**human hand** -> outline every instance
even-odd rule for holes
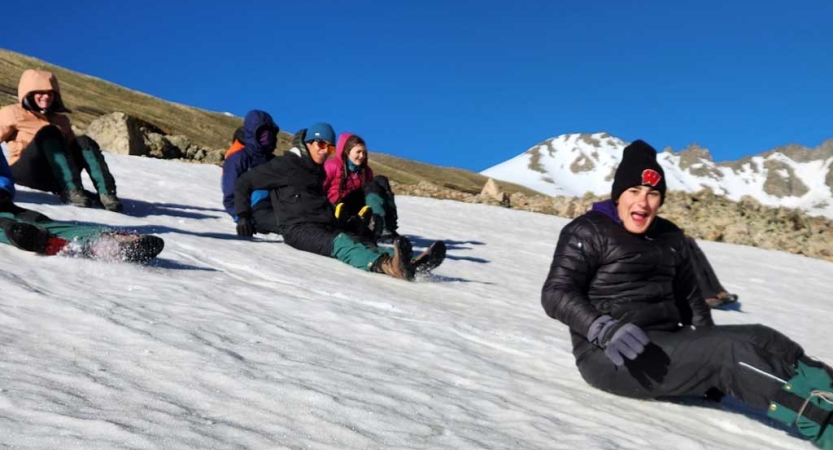
[[[243,237],[252,237],[256,231],[251,219],[246,215],[239,215],[238,218],[236,228],[237,235]]]
[[[650,339],[641,328],[631,323],[621,321],[606,315],[598,318],[592,323],[588,331],[587,337],[590,342],[604,350],[605,354],[616,366],[624,365],[624,358],[634,360],[643,352]]]

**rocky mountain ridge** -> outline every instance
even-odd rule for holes
[[[669,147],[658,153],[658,160],[665,170],[669,189],[693,193],[706,188],[717,194],[738,202],[745,196],[751,196],[764,205],[779,207],[798,208],[814,215],[824,215],[833,219],[833,138],[813,150],[796,144],[780,147],[735,161],[716,163],[708,149],[694,144],[678,152]],[[581,196],[588,192],[598,196],[609,193],[611,182],[623,150],[627,143],[606,133],[566,134],[541,142],[518,156],[481,172],[483,175],[523,185],[545,194]]]

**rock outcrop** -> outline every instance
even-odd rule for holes
[[[661,216],[674,222],[694,238],[772,249],[833,261],[833,221],[824,217],[810,216],[797,209],[768,207],[749,197],[745,197],[739,202],[732,201],[707,189],[694,193],[669,191],[661,211]],[[570,218],[575,218],[589,210],[594,202],[601,201],[606,198],[589,194],[582,197],[550,197],[542,195],[532,196],[516,193],[509,195],[509,203],[512,208]],[[394,191],[398,194],[447,199],[473,203],[500,204],[489,196],[469,194],[448,189],[425,182],[415,185],[404,185],[392,182]]]
[[[203,148],[191,142],[186,136],[178,135],[167,135],[160,127],[141,119],[119,112],[103,115],[92,121],[86,130],[75,129],[76,134],[85,134],[94,139],[104,151],[114,153],[137,156],[142,156],[165,159],[179,159],[216,164],[221,164],[224,158],[225,149],[209,149]]]

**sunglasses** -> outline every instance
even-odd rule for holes
[[[323,150],[326,149],[328,154],[333,154],[336,150],[335,146],[326,141],[322,140],[316,140],[314,141],[317,145],[319,150]]]

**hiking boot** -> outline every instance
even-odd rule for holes
[[[738,301],[739,297],[738,295],[729,293],[724,291],[721,291],[721,292],[717,294],[717,298],[726,303],[733,303],[737,301]]]
[[[60,252],[69,242],[65,239],[52,235],[46,230],[27,223],[17,222],[3,227],[5,233],[7,238],[12,245],[23,250],[48,255],[54,255]]]
[[[377,239],[380,242],[386,243],[387,242],[391,242],[400,237],[400,235],[395,231],[386,229],[382,230]]]
[[[407,280],[411,280],[415,277],[413,267],[410,262],[412,255],[412,248],[410,243],[405,237],[395,240],[393,248],[394,252],[393,257],[385,253],[374,262],[371,271],[379,273],[384,273],[395,278]]]
[[[99,198],[102,205],[106,210],[114,212],[120,212],[124,209],[122,204],[115,194],[102,194]]]
[[[412,261],[412,265],[416,273],[426,273],[436,268],[443,262],[446,255],[446,246],[443,241],[437,241],[432,244]]]
[[[68,203],[74,206],[85,207],[90,207],[92,203],[90,198],[86,191],[82,189],[75,189],[71,190],[65,191],[60,194],[61,202]]]
[[[725,292],[717,293],[717,297],[707,298],[705,300],[709,307],[713,309],[719,309],[730,304],[737,302],[738,298],[737,294],[730,294]]]
[[[91,258],[112,261],[146,262],[155,257],[164,249],[164,242],[161,238],[154,236],[120,232],[107,232],[102,234],[88,245],[86,252]]]

